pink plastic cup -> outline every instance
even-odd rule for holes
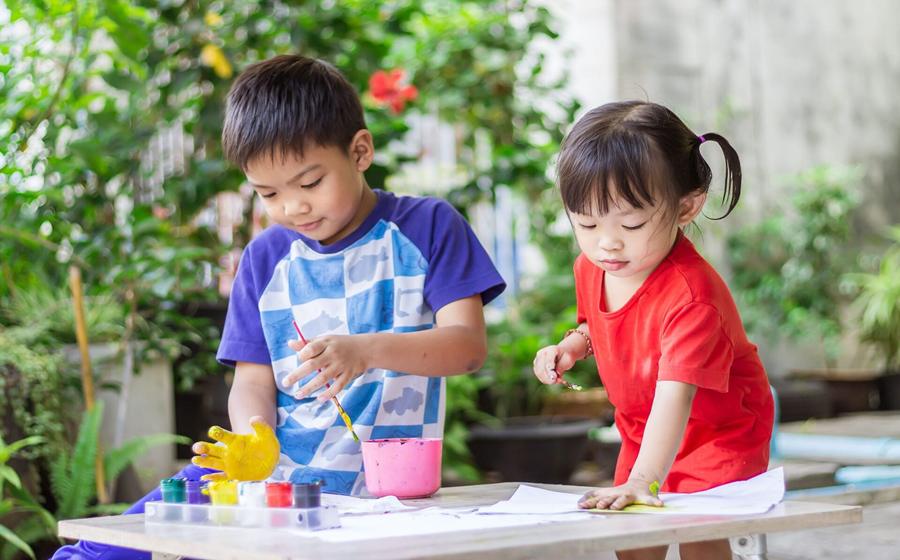
[[[421,498],[431,496],[440,488],[441,478],[442,440],[438,438],[393,438],[372,440],[361,442],[366,484],[369,493],[377,497],[392,495],[402,499]]]

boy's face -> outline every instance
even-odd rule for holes
[[[267,156],[257,158],[248,163],[245,172],[247,179],[261,198],[268,216],[276,223],[300,233],[323,244],[330,244],[342,239],[354,231],[365,219],[374,207],[376,197],[364,180],[363,173],[371,164],[374,153],[371,134],[366,130],[360,130],[354,137],[347,152],[339,147],[306,146],[303,156],[288,153],[283,160],[278,154],[273,159]]]

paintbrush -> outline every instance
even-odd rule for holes
[[[347,414],[338,400],[336,396],[333,396],[331,400],[335,405],[343,421],[353,437],[355,441],[360,442],[359,438],[353,428],[350,418]],[[301,331],[296,321],[292,319],[292,323],[301,341],[307,345],[307,341]],[[326,388],[330,388],[330,383],[326,382]],[[319,373],[321,370],[317,370]]]
[[[553,371],[556,375],[559,381],[558,382],[568,389],[576,391],[582,391],[583,387],[577,384],[570,383],[563,378],[563,375],[558,372],[553,368],[548,365],[548,370]]]

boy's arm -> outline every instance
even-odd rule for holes
[[[481,295],[476,295],[452,302],[439,309],[435,316],[436,328],[410,333],[374,333],[359,336],[366,337],[371,349],[371,367],[381,368],[424,376],[447,376],[474,372],[481,368],[487,355],[486,332]]]
[[[291,341],[290,347],[299,353],[303,363],[282,381],[286,387],[321,368],[321,372],[302,387],[295,396],[302,399],[330,381],[331,387],[318,397],[322,401],[330,399],[355,377],[370,368],[380,368],[423,376],[446,376],[473,372],[481,367],[486,357],[487,348],[486,333],[481,295],[475,295],[449,303],[438,310],[435,316],[436,328],[410,333],[375,333],[351,335],[327,335],[311,341],[305,345],[298,341]]]
[[[251,418],[258,416],[271,427],[275,427],[276,417],[276,388],[272,366],[247,362],[236,362],[234,378],[228,400],[229,416],[233,433],[253,433],[250,423]]]

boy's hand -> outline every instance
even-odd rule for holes
[[[211,427],[208,433],[210,438],[225,445],[220,446],[205,442],[198,442],[193,445],[192,451],[199,455],[192,458],[194,464],[202,467],[216,469],[224,472],[205,475],[201,478],[206,480],[227,479],[246,481],[264,480],[273,472],[279,460],[280,446],[273,429],[259,416],[250,419],[254,434],[235,434],[218,426]]]
[[[576,358],[574,354],[565,350],[561,345],[550,345],[539,350],[533,362],[534,374],[543,384],[554,384],[562,382],[562,374],[572,368],[576,361]]]
[[[299,357],[303,362],[298,368],[286,376],[282,382],[286,388],[319,369],[318,374],[303,386],[294,396],[300,400],[329,383],[331,387],[327,389],[316,399],[323,403],[336,395],[353,380],[368,369],[366,359],[368,352],[363,343],[364,339],[362,335],[327,335],[310,341],[306,344],[298,340],[289,341],[289,347],[299,353]]]
[[[625,483],[617,487],[595,489],[583,495],[578,502],[579,509],[601,509],[620,510],[631,504],[639,504],[660,507],[664,504],[652,490],[651,487],[654,483],[638,479],[630,479]],[[658,482],[654,485],[658,487]]]

